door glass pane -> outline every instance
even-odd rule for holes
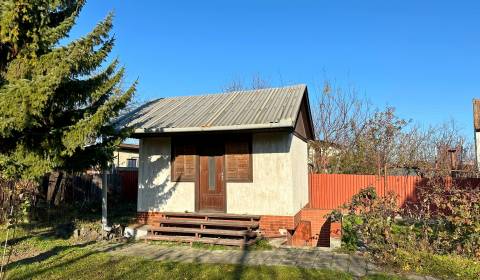
[[[216,181],[216,177],[215,175],[216,173],[215,158],[214,156],[209,156],[208,159],[208,180],[209,190],[215,190]]]

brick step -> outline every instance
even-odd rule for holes
[[[170,242],[184,242],[188,243],[197,242],[201,243],[218,245],[235,246],[245,247],[255,243],[256,239],[251,239],[246,241],[242,239],[243,240],[236,239],[214,238],[208,238],[204,237],[198,238],[199,237],[181,236],[176,236],[154,235],[147,235],[144,240],[172,241]]]
[[[149,231],[153,234],[158,233],[181,233],[204,234],[212,235],[227,236],[233,236],[242,237],[253,238],[257,236],[256,232],[249,230],[233,230],[211,229],[190,228],[180,227],[167,227],[150,227]]]
[[[173,218],[165,219],[159,219],[159,226],[166,225],[188,225],[193,226],[191,225],[206,226],[226,228],[244,228],[253,230],[259,228],[259,222],[251,221],[239,221],[217,220],[212,220],[190,219],[179,219]]]

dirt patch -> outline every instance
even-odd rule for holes
[[[15,248],[15,246],[10,257],[10,263],[29,258],[31,258],[40,254],[44,252],[42,250],[34,248],[27,248],[29,249],[23,248]]]

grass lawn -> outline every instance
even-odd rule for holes
[[[480,261],[465,258],[460,256],[450,255],[437,255],[425,252],[410,252],[403,250],[397,250],[396,259],[396,266],[402,269],[402,271],[409,271],[422,274],[435,276],[440,279],[469,280],[476,280],[480,279]]]

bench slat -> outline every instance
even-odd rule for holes
[[[203,218],[215,218],[219,219],[246,220],[259,220],[261,216],[257,215],[246,215],[236,214],[214,213],[192,213],[172,212],[165,212],[161,213],[165,216],[178,217],[182,217]]]
[[[210,220],[188,219],[160,219],[159,222],[160,225],[164,224],[168,224],[191,225],[205,225],[214,226],[229,227],[248,228],[255,229],[259,227],[259,223],[257,222],[243,221],[214,221]]]
[[[188,228],[172,227],[151,227],[150,230],[152,232],[157,232],[180,233],[196,233],[213,235],[234,236],[238,236],[245,237],[243,236],[251,237],[255,237],[257,233],[247,230],[230,230],[208,229]]]

